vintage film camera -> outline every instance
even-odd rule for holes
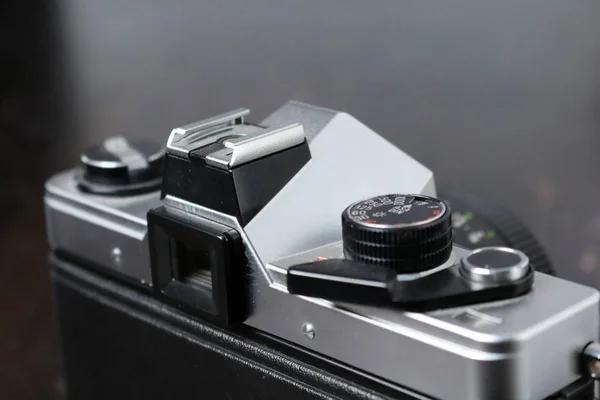
[[[301,399],[590,399],[600,369],[598,291],[533,269],[549,269],[542,254],[531,247],[532,239],[513,225],[474,217],[459,198],[446,202],[437,199],[432,172],[348,114],[290,101],[257,125],[243,121],[249,111],[241,109],[172,130],[166,145],[113,137],[82,155],[82,166],[53,176],[46,184],[45,204],[55,298],[69,399],[114,398]],[[453,243],[453,231],[464,243]]]

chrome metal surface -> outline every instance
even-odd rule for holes
[[[319,257],[336,257],[340,255],[340,245],[331,244],[266,265],[262,264],[247,234],[235,218],[168,196],[164,204],[233,227],[241,233],[253,281],[251,295],[253,310],[246,324],[403,386],[433,397],[454,400],[471,400],[491,397],[513,399],[543,398],[577,379],[579,371],[572,363],[565,362],[597,336],[599,295],[596,290],[536,272],[536,290],[520,298],[426,313],[406,313],[392,307],[374,307],[345,303],[335,303],[321,299],[288,295],[286,287],[287,268],[300,260],[315,260]],[[298,321],[307,321],[320,328],[314,340],[308,341],[297,325]],[[543,371],[533,366],[541,364],[556,366],[550,371]],[[454,247],[458,257],[468,254],[468,250]],[[424,375],[423,370],[438,377],[434,380]],[[408,364],[398,360],[412,360]]]
[[[76,177],[77,171],[73,170],[53,176],[46,184],[45,204],[48,238],[51,249],[64,251],[86,261],[115,272],[146,286],[152,286],[146,224],[146,214],[148,210],[161,205],[158,191],[142,195],[122,197],[95,195],[81,192],[77,187]]]
[[[597,340],[599,294],[595,290],[536,272],[535,288],[525,296],[509,300],[426,313],[407,313],[391,307],[373,307],[291,295],[286,290],[287,260],[296,257],[333,257],[341,254],[335,243],[341,239],[339,215],[352,200],[382,193],[409,192],[436,196],[431,172],[349,115],[324,109],[319,110],[317,123],[311,122],[311,108],[290,102],[268,118],[285,125],[292,123],[320,127],[309,140],[312,159],[244,229],[235,218],[167,195],[163,203],[192,215],[232,227],[240,233],[252,282],[249,289],[251,312],[246,324],[343,364],[350,365],[372,377],[406,387],[432,397],[450,400],[470,400],[487,398],[528,399],[543,398],[577,379],[580,371],[568,361],[588,343]],[[128,278],[150,272],[147,254],[145,215],[147,210],[160,204],[158,193],[122,199],[109,199],[80,193],[74,185],[72,171],[51,178],[47,185],[46,206],[51,247],[93,259],[103,267],[115,270],[110,250],[118,246],[122,252],[121,267]],[[366,179],[388,167],[407,171],[394,179]],[[307,339],[300,324],[308,323],[320,328],[311,341]],[[364,162],[356,169],[356,153],[359,148]],[[466,249],[454,248],[458,258],[466,253]],[[537,365],[552,365],[552,369],[542,370]]]
[[[504,247],[484,247],[470,252],[470,253],[462,258],[460,271],[464,277],[474,282],[483,283],[505,283],[517,281],[525,276],[529,271],[529,258],[522,252],[515,249]],[[513,265],[502,267],[490,265],[483,266],[474,264],[470,261],[470,257],[479,254],[490,251],[503,252],[512,254],[518,257],[518,261]]]
[[[267,267],[274,276],[283,275],[278,279],[285,284],[285,275],[288,268],[295,265],[313,262],[322,259],[340,259],[344,258],[343,243],[341,240],[318,248],[277,260],[267,265]],[[409,281],[419,279],[446,269],[455,265],[458,258],[458,254],[463,254],[466,250],[456,245],[448,260],[442,264],[434,268],[427,270],[414,273],[398,274],[396,278],[399,281]],[[295,273],[301,276],[300,270]]]
[[[292,123],[301,122],[304,129],[306,140],[310,143],[315,136],[322,130],[337,112],[337,111],[293,100],[286,103],[262,121],[263,126],[284,126]]]
[[[434,268],[427,270],[414,273],[398,274],[396,278],[397,281],[409,281],[419,279],[438,272],[442,270],[446,269],[452,266],[456,263],[456,250],[453,250],[450,256],[447,261],[440,265]]]
[[[435,186],[432,172],[413,158],[387,141],[349,114],[322,109],[317,115],[322,126],[309,143],[312,158],[291,180],[245,227],[250,240],[264,263],[337,241],[342,240],[340,216],[349,204],[356,200],[387,193],[416,193],[435,197]],[[298,123],[304,126],[311,123],[311,112],[297,103],[291,103],[274,112],[267,120],[275,119],[282,124]],[[329,113],[330,120],[323,125],[323,113]],[[293,120],[299,117],[304,119]]]
[[[84,153],[80,157],[81,162],[85,165],[106,169],[111,169],[120,168],[126,166],[120,161],[114,161],[104,160],[100,161],[92,159]]]
[[[144,169],[148,167],[148,162],[145,157],[138,151],[130,146],[128,141],[121,136],[115,136],[105,140],[104,147],[107,151],[119,158],[124,165],[131,171],[134,171]]]
[[[583,356],[585,360],[585,366],[586,370],[583,372],[588,374],[592,378],[597,380],[600,379],[600,343],[594,342],[586,346],[583,352]]]
[[[84,165],[104,169],[113,169],[126,167],[131,170],[142,169],[146,168],[149,162],[155,161],[164,156],[165,150],[166,149],[162,148],[154,154],[144,155],[130,145],[127,139],[121,136],[116,136],[105,139],[103,146],[106,150],[116,156],[120,160],[97,160],[85,153],[81,153],[80,160]]]
[[[199,149],[223,139],[222,148],[205,155],[205,159],[208,164],[223,169],[227,169],[241,165],[287,148],[301,144],[304,140],[304,131],[302,126],[296,122],[285,126],[272,126],[268,128],[263,128],[259,126],[243,126],[243,117],[249,114],[249,109],[238,109],[228,113],[187,125],[173,130],[170,135],[167,142],[167,152],[181,157],[188,158],[191,151]]]
[[[120,268],[122,261],[122,252],[120,248],[116,247],[114,247],[111,252],[111,256],[114,263],[117,268]]]
[[[304,140],[304,134],[303,127],[297,123],[285,127],[262,130],[262,129],[247,135],[225,140],[222,144],[226,147],[206,156],[206,160],[208,164],[219,168],[226,169],[240,165],[288,148],[301,144]]]
[[[309,340],[313,340],[314,339],[316,335],[316,331],[314,326],[313,325],[309,323],[305,323],[302,327],[302,332],[307,339]]]
[[[244,117],[249,114],[250,110],[240,108],[220,115],[189,124],[172,130],[167,142],[167,152],[185,158],[189,158],[189,152],[211,143],[214,141],[213,135],[234,126],[243,124]]]

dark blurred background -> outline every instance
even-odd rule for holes
[[[44,181],[50,174],[77,164],[79,151],[115,133],[164,139],[172,127],[241,106],[251,108],[257,121],[290,98],[348,111],[433,170],[438,183],[476,191],[517,212],[539,238],[563,277],[600,288],[600,2],[589,0],[505,0],[492,3],[473,0],[414,1],[318,0],[147,1],[48,0],[44,1],[4,1],[0,7],[0,216],[0,399],[59,399],[63,390],[47,272],[42,198]]]

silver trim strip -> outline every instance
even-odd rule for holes
[[[123,224],[120,224],[98,216],[93,213],[84,211],[84,210],[66,204],[62,201],[51,198],[47,196],[45,202],[48,207],[55,210],[90,223],[141,241],[145,238],[146,232],[145,225],[138,229],[134,229]]]
[[[348,278],[336,276],[328,276],[328,280],[346,283],[356,284],[365,286],[387,288],[387,283],[376,282],[360,279]],[[294,275],[304,276],[305,277],[321,278],[324,277],[320,274],[303,271],[294,271]]]

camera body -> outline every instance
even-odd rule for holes
[[[46,184],[45,205],[57,310],[63,344],[68,393],[71,398],[157,398],[205,395],[209,398],[338,398],[501,399],[590,398],[593,379],[583,367],[599,331],[598,291],[533,270],[524,253],[501,246],[472,251],[452,243],[451,211],[446,203],[437,200],[432,172],[348,114],[290,101],[257,125],[243,121],[249,110],[238,110],[172,130],[165,147],[113,138],[82,156],[83,166],[54,176]]]

